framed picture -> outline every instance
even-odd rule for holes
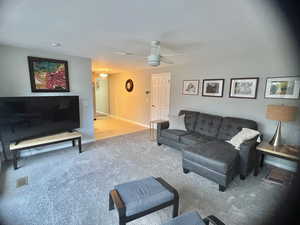
[[[255,77],[256,78],[232,78],[231,80],[229,97],[232,98],[241,98],[256,99],[257,95],[257,90],[258,86],[259,78]]]
[[[52,59],[33,57],[29,56],[28,59],[30,77],[31,85],[32,92],[69,92],[69,81],[68,66],[68,62],[63,60]]]
[[[223,97],[224,81],[224,79],[205,79],[203,80],[202,89],[202,96],[211,97]]]
[[[293,99],[299,99],[300,95],[300,77],[292,76],[290,77],[277,77],[267,78],[266,82],[265,93],[265,98],[272,98]]]
[[[199,93],[199,80],[184,80],[183,83],[183,95],[198,95]]]

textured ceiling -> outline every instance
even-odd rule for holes
[[[108,68],[114,72],[118,70],[128,70],[144,68],[148,67],[143,57],[116,55],[115,51],[126,51],[146,56],[149,52],[149,41],[159,39],[162,43],[162,52],[166,54],[179,53],[184,53],[184,55],[175,56],[171,58],[176,65],[200,60],[208,55],[212,57],[222,55],[227,52],[238,52],[245,51],[249,48],[267,46],[274,34],[274,16],[269,7],[263,4],[261,0],[242,1],[230,0],[223,1],[217,0],[122,0],[91,0],[87,1],[77,0],[62,1],[58,0],[45,1],[37,0],[0,0],[0,43],[24,47],[55,51],[61,53],[92,58],[94,69]],[[56,48],[50,46],[54,42],[59,42],[63,46]]]

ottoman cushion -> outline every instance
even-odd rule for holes
[[[162,185],[153,177],[149,177],[143,179],[122,184],[115,186],[115,190],[116,189],[120,195],[126,207],[126,216],[130,216],[147,210],[154,207],[174,199],[174,194],[169,191]]]
[[[186,147],[183,152],[184,159],[191,160],[189,161],[195,162],[201,165],[223,174],[227,174],[227,172],[231,170],[233,166],[235,166],[238,161],[239,157],[239,152],[233,148],[235,147],[226,142],[222,141],[215,141],[209,142]]]
[[[175,218],[168,222],[162,225],[205,225],[205,224],[198,213],[196,212],[188,212],[190,213],[186,213],[180,216]]]

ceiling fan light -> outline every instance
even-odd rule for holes
[[[160,64],[160,55],[150,55],[146,58],[148,59],[148,64],[152,66],[159,66]]]
[[[99,76],[103,78],[107,78],[108,76],[108,74],[104,73],[100,73]]]

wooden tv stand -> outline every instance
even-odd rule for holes
[[[13,161],[14,169],[18,169],[17,162],[17,156],[19,151],[36,147],[48,145],[67,141],[72,141],[72,144],[74,148],[76,145],[76,140],[78,141],[78,145],[79,153],[81,153],[81,137],[82,137],[81,133],[77,131],[72,131],[74,132],[66,132],[53,135],[46,136],[38,138],[30,139],[15,143],[11,143],[9,146],[9,150],[12,152],[13,156]]]

